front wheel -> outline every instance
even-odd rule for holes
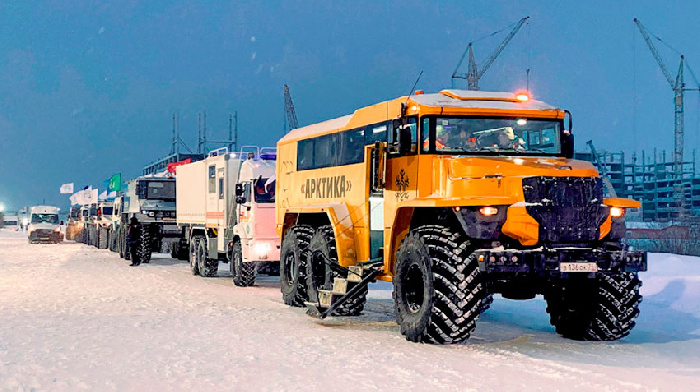
[[[641,283],[636,273],[622,273],[618,275],[606,275],[600,274],[594,279],[588,279],[584,277],[574,277],[554,283],[545,295],[547,303],[547,311],[550,315],[550,323],[555,327],[556,332],[567,338],[575,340],[602,341],[611,341],[618,340],[628,335],[635,324],[635,320],[639,313],[639,305],[642,300],[639,290]]]
[[[397,252],[397,259],[394,275],[394,294],[397,322],[400,326],[401,332],[409,341],[439,344],[457,343],[468,339],[474,329],[482,307],[482,301],[486,294],[479,273],[478,264],[475,258],[469,254],[469,242],[462,234],[442,225],[425,225],[412,230],[403,240]]]
[[[244,287],[252,286],[255,282],[256,276],[256,263],[247,263],[242,261],[242,250],[240,241],[235,241],[231,248],[229,256],[230,268],[233,279],[233,283],[237,286]]]

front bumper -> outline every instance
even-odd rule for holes
[[[29,235],[30,240],[35,241],[62,241],[62,233],[54,230],[42,229],[33,230]]]
[[[560,272],[560,263],[596,263],[598,273],[642,272],[647,270],[647,253],[640,251],[629,251],[621,250],[617,251],[587,248],[560,248],[556,249],[516,250],[502,250],[482,249],[475,252],[480,271],[487,273],[534,273],[557,274],[565,274],[569,272]]]

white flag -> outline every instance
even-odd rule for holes
[[[78,193],[71,195],[69,199],[70,199],[71,205],[74,205],[79,204],[78,199]]]
[[[61,185],[60,189],[60,193],[62,194],[66,194],[73,193],[74,191],[74,183],[67,183],[69,184],[65,184]]]
[[[107,199],[108,195],[107,190],[106,190],[99,194],[98,199],[100,201],[105,201]]]

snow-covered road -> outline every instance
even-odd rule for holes
[[[114,253],[70,242],[58,245],[28,245],[23,234],[0,230],[0,390],[324,390],[536,390],[697,390],[700,383],[700,258],[654,255],[649,258],[650,272],[642,274],[644,300],[638,324],[629,337],[614,343],[575,342],[558,337],[548,323],[544,300],[510,301],[497,298],[490,310],[482,317],[472,338],[464,345],[437,346],[409,343],[401,336],[394,321],[390,285],[381,283],[372,289],[365,316],[321,321],[308,318],[302,309],[290,309],[282,303],[278,279],[264,277],[255,288],[234,288],[224,263],[217,279],[191,276],[188,264],[159,255],[149,264],[132,269]]]

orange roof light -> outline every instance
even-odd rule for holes
[[[524,92],[520,92],[516,94],[516,99],[521,102],[525,102],[529,101],[530,98],[528,94]]]
[[[414,95],[423,95],[424,93],[424,91],[422,90],[416,90],[414,93]]]

